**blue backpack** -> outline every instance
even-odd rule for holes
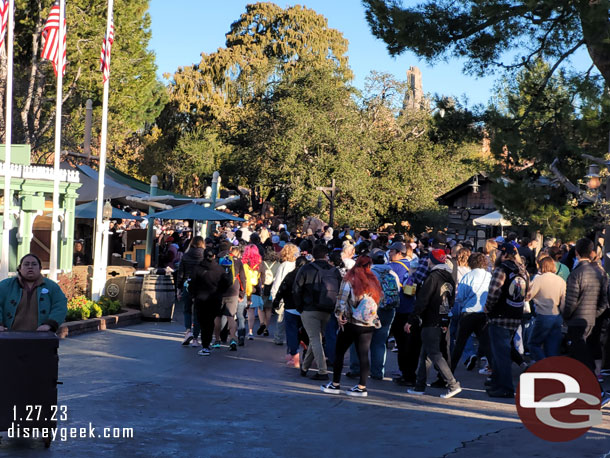
[[[382,288],[384,295],[379,305],[380,309],[392,309],[398,307],[400,303],[399,294],[399,289],[398,284],[395,277],[388,271],[379,272],[377,276]]]

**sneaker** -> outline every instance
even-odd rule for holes
[[[273,343],[276,345],[280,346],[284,345],[284,342],[282,341],[273,340],[275,341]]]
[[[469,371],[473,370],[476,365],[477,360],[477,356],[475,355],[471,355],[464,363],[465,366],[468,371]]]
[[[238,341],[238,346],[244,346],[245,344],[245,337],[241,336],[239,336]]]
[[[321,388],[322,392],[329,394],[340,394],[341,390],[340,389],[340,385],[334,385],[333,382],[329,382],[329,383],[325,385],[321,385]]]
[[[601,408],[603,408],[607,407],[610,403],[610,394],[604,391],[603,393],[602,391],[601,404]]]
[[[209,356],[211,352],[212,351],[208,348],[201,348],[203,349],[199,350],[197,354],[200,356]]]
[[[262,335],[266,337],[270,335],[268,329],[265,329],[263,333],[264,334]]]
[[[215,348],[220,348],[221,346],[221,342],[218,340],[216,340],[212,343],[211,348],[217,349]]]
[[[479,370],[479,374],[489,376],[491,376],[491,370],[487,364],[485,367]]]
[[[261,335],[266,329],[266,325],[262,324],[261,324],[257,331],[256,330],[257,335]]]
[[[248,340],[254,340],[254,337],[252,333],[250,332],[248,336]]]
[[[237,342],[235,340],[231,340],[229,351],[237,351]]]
[[[348,390],[346,390],[345,393],[350,396],[359,397],[364,397],[368,396],[368,393],[366,388],[361,388],[357,385]]]
[[[190,344],[191,347],[200,347],[201,345],[199,338],[193,338],[193,339]]]
[[[448,399],[453,397],[460,393],[462,390],[462,388],[458,386],[458,387],[453,389],[449,389],[446,393],[441,394],[440,397],[444,399]]]
[[[417,395],[423,395],[425,394],[425,390],[424,389],[414,388],[410,388],[406,390],[408,394]]]
[[[182,341],[182,346],[186,346],[190,344],[190,343],[193,339],[192,331],[189,329],[187,330],[186,330],[183,342]]]

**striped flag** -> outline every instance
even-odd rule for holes
[[[7,28],[8,21],[9,5],[9,0],[0,0],[0,48],[3,48],[4,40]]]
[[[113,18],[111,19],[109,36],[107,37],[105,36],[102,44],[100,62],[100,69],[103,74],[103,81],[104,83],[108,80],[110,73],[111,48],[113,44],[114,40],[114,29]]]
[[[42,49],[41,58],[52,61],[56,77],[58,73],[59,59],[58,53],[59,45],[59,29],[60,7],[60,2],[56,1],[52,7],[42,32]],[[62,75],[65,74],[66,62],[66,21],[64,16],[63,27],[63,44],[62,69]]]

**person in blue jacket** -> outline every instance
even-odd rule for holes
[[[17,269],[17,276],[6,279],[0,282],[0,331],[49,331],[56,332],[59,326],[65,319],[67,311],[67,298],[57,283],[41,275],[41,261],[35,254],[27,254],[21,260]]]

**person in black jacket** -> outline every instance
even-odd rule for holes
[[[608,281],[603,269],[596,267],[592,261],[595,257],[594,244],[590,239],[584,238],[576,242],[575,250],[578,264],[572,271],[568,277],[566,291],[566,296],[563,316],[568,328],[568,340],[570,341],[569,356],[580,361],[595,372],[594,357],[585,342],[595,326],[596,318],[602,315],[608,306],[608,300],[607,293]]]
[[[489,321],[488,328],[492,358],[492,373],[490,385],[486,391],[490,397],[511,398],[515,395],[511,369],[511,343],[518,328],[521,324],[523,313],[523,309],[529,288],[529,276],[520,260],[516,247],[508,242],[501,245],[501,255],[498,266],[493,272],[484,309]]]
[[[222,305],[222,296],[231,286],[232,280],[222,267],[216,262],[216,257],[214,251],[210,248],[206,248],[204,252],[204,259],[195,269],[190,284],[189,289],[194,298],[195,308],[201,329],[201,343],[203,348],[197,353],[202,356],[208,356],[210,353],[210,345],[214,329],[214,320],[219,313]]]
[[[188,283],[190,280],[195,268],[203,259],[205,244],[202,237],[198,236],[193,238],[189,248],[182,258],[178,269],[176,282],[178,293],[178,299],[182,301],[184,309],[184,322],[186,330],[182,345],[200,346],[198,340],[200,332],[199,323],[196,314],[193,316],[193,296],[189,291]]]
[[[448,314],[453,305],[455,297],[455,283],[452,273],[452,269],[446,263],[446,255],[443,249],[436,249],[429,252],[429,273],[417,295],[414,311],[405,327],[405,331],[409,334],[412,324],[420,324],[422,344],[416,375],[415,388],[407,390],[409,394],[422,395],[425,391],[429,359],[444,381],[449,390],[442,394],[441,398],[450,398],[458,394],[462,391],[460,384],[454,377],[448,363],[444,358],[441,352],[441,341],[442,333],[446,333],[449,323]]]
[[[295,279],[300,268],[308,262],[305,256],[298,256],[295,261],[295,269],[288,273],[283,279],[273,300],[273,308],[276,310],[280,308],[280,304],[283,299],[284,306],[284,314],[287,349],[288,354],[292,357],[287,361],[287,365],[291,367],[300,367],[299,346],[299,330],[302,326],[300,314],[296,309],[292,291]]]
[[[315,357],[318,373],[313,376],[312,380],[329,380],[326,359],[322,343],[322,336],[334,308],[341,281],[341,276],[337,268],[328,263],[328,248],[323,244],[317,244],[313,249],[314,262],[304,265],[297,273],[293,287],[293,297],[296,308],[301,314],[302,321],[310,340],[309,345],[301,366],[301,375],[305,376]]]

